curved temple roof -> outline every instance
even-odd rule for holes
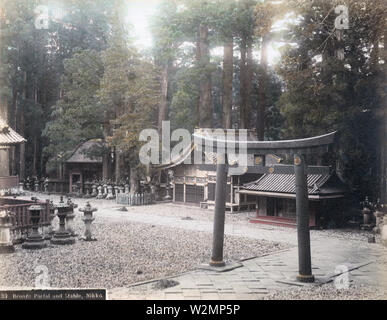
[[[28,141],[25,139],[19,134],[9,126],[7,125],[5,121],[0,118],[0,148],[3,147],[7,147],[15,145],[21,143]]]

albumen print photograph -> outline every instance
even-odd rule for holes
[[[0,0],[0,300],[149,300],[142,310],[144,316],[168,315],[173,319],[189,314],[240,315],[244,307],[242,301],[296,300],[387,300],[387,135],[386,36],[387,2],[383,0]],[[176,303],[177,299],[190,301],[186,308]]]

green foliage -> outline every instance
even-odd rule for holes
[[[297,9],[301,16],[299,24],[293,26],[289,35],[298,44],[288,48],[277,71],[285,81],[287,89],[281,97],[279,105],[286,120],[284,135],[289,138],[298,138],[316,135],[338,130],[341,136],[338,150],[340,172],[350,185],[361,194],[369,193],[375,188],[376,134],[376,123],[375,113],[381,101],[376,92],[377,88],[378,70],[380,66],[378,59],[378,48],[382,33],[380,27],[385,23],[379,18],[386,14],[381,2],[365,1],[360,4],[355,1],[348,1],[351,17],[350,29],[344,31],[341,44],[336,38],[333,32],[334,20],[336,16],[332,10],[337,3],[334,1],[315,1],[311,4],[299,0]],[[339,48],[344,48],[345,60],[338,59],[336,53]],[[376,55],[375,59],[369,58]]]
[[[104,121],[114,120],[110,128],[105,128],[105,136],[111,145],[126,153],[131,164],[138,164],[137,150],[140,145],[138,138],[140,131],[145,128],[154,127],[156,122],[156,110],[159,100],[159,88],[158,73],[152,64],[141,57],[129,41],[127,37],[127,33],[121,24],[114,23],[113,26],[108,49],[102,53],[102,59],[104,68],[104,72],[97,95],[99,102],[103,107],[104,111]]]
[[[64,65],[65,71],[62,80],[62,84],[61,88],[64,93],[63,97],[52,107],[51,118],[44,131],[44,136],[48,138],[49,143],[45,150],[48,155],[54,157],[54,160],[65,159],[81,141],[85,141],[94,138],[103,138],[102,123],[103,123],[102,108],[96,96],[103,73],[103,65],[99,53],[93,50],[83,50],[74,54],[72,58],[64,61]]]

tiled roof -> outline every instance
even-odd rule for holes
[[[27,141],[24,138],[10,127],[0,118],[0,146],[10,146],[18,144]]]
[[[247,184],[242,187],[243,189],[252,191],[271,192],[280,193],[295,194],[296,190],[295,185],[295,174],[278,174],[274,173],[272,174],[266,174],[256,181]],[[308,174],[307,177],[308,192],[310,195],[317,194],[321,194],[322,188],[330,178],[332,176],[329,174]]]

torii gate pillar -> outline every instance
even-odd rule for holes
[[[299,273],[297,279],[302,282],[314,282],[314,277],[312,274],[311,259],[310,238],[309,221],[308,198],[307,179],[305,157],[300,154],[295,154],[294,157],[295,185],[296,183],[296,207],[297,225],[298,247]]]

